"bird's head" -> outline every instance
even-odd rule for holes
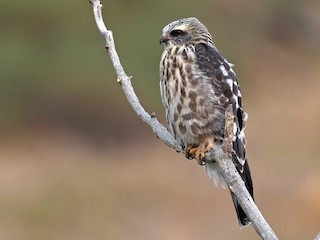
[[[210,34],[207,29],[198,19],[194,17],[185,18],[172,22],[164,27],[160,39],[160,44],[164,44],[165,48],[169,48],[174,46],[178,46],[188,44],[196,44],[201,42],[213,45],[212,39]]]

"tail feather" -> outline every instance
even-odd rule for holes
[[[210,163],[206,163],[204,166],[208,175],[212,180],[217,188],[218,184],[222,184],[220,185],[224,188],[228,187],[227,186],[227,184],[222,174],[221,173],[220,167],[219,167],[218,163],[214,162]]]
[[[241,227],[245,227],[249,225],[251,223],[247,216],[241,207],[237,200],[236,196],[231,192],[230,192],[237,215],[239,223]]]
[[[231,192],[230,193],[235,207],[239,222],[240,226],[243,227],[247,226],[251,223],[247,216],[241,207],[237,200],[236,196]],[[243,170],[241,173],[238,169],[238,171],[243,180],[245,184],[247,189],[252,197],[253,198],[254,198],[253,193],[253,188],[250,170],[249,167],[247,160],[246,160],[243,166]]]
[[[221,172],[220,168],[216,162],[212,162],[214,163],[207,163],[205,166],[207,173],[209,176],[214,182],[217,187],[217,183],[221,183],[222,187],[226,187],[227,185],[221,173]],[[239,221],[240,227],[244,227],[250,224],[250,221],[238,202],[236,196],[231,192],[230,191],[237,215]],[[248,161],[246,161],[243,167],[243,171],[241,173],[238,169],[238,171],[244,182],[249,192],[253,199],[253,189],[251,176],[249,166],[247,162]]]

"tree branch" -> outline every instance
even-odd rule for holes
[[[101,11],[103,7],[99,0],[89,0],[92,5],[94,15],[97,26],[101,34],[104,38],[106,42],[106,49],[109,55],[116,73],[117,75],[117,81],[121,86],[124,93],[128,101],[133,109],[140,118],[147,124],[151,127],[153,131],[157,136],[159,138],[169,146],[179,152],[183,150],[177,143],[173,137],[164,126],[160,124],[153,114],[151,115],[145,111],[145,110],[141,105],[133,89],[131,82],[131,78],[125,72],[121,64],[118,54],[117,54],[113,37],[112,31],[108,30],[104,24]]]
[[[228,184],[229,188],[237,197],[239,203],[244,211],[247,215],[256,231],[262,239],[274,240],[278,239],[274,232],[263,217],[260,211],[255,204],[243,181],[231,159],[233,150],[232,144],[233,132],[234,119],[232,107],[233,106],[229,105],[225,114],[226,122],[225,135],[225,139],[222,144],[221,148],[213,152],[209,158],[210,159],[214,159],[219,165],[222,170],[225,179]]]
[[[247,215],[256,231],[262,239],[273,240],[279,239],[265,220],[255,204],[244,183],[237,171],[232,161],[231,155],[233,150],[232,146],[233,122],[234,117],[233,115],[231,106],[229,106],[226,112],[226,127],[225,132],[227,136],[222,145],[221,149],[212,153],[206,157],[206,161],[216,161],[219,165],[231,191],[237,196],[239,203]],[[99,0],[90,0],[93,10],[96,23],[99,30],[106,42],[106,48],[112,62],[117,75],[117,82],[120,84],[125,95],[132,108],[141,119],[152,128],[153,132],[164,142],[169,146],[179,152],[183,151],[182,149],[173,137],[163,125],[159,123],[155,116],[148,114],[141,105],[133,89],[131,82],[131,78],[125,72],[120,62],[119,56],[116,51],[112,32],[107,29],[103,21],[101,10],[102,6]]]

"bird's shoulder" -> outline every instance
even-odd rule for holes
[[[203,43],[199,43],[195,45],[194,46],[194,50],[196,58],[196,64],[198,65],[199,69],[208,73],[214,74],[217,70],[219,70],[220,66],[224,64],[224,60],[225,60],[221,54],[220,54],[216,48],[208,44]]]

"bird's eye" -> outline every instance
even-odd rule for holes
[[[172,35],[170,36],[176,37],[174,36],[182,35],[184,32],[181,30],[172,30],[170,34]]]

